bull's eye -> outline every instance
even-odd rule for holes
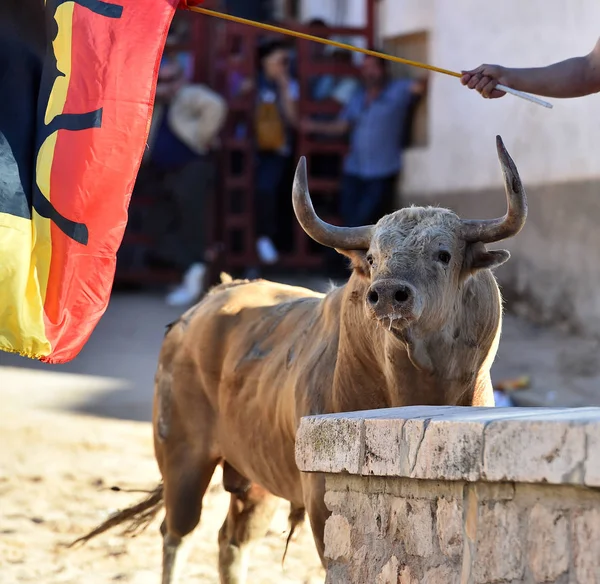
[[[448,265],[451,259],[451,254],[447,251],[443,250],[438,253],[437,259],[441,262]]]
[[[374,262],[374,259],[372,255],[370,253],[366,258],[367,261],[370,266],[373,266]]]

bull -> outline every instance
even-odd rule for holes
[[[295,434],[302,416],[413,405],[494,406],[490,370],[500,339],[502,312],[501,297],[492,269],[509,260],[509,251],[487,249],[485,245],[517,235],[526,221],[527,199],[515,165],[497,136],[498,154],[504,177],[508,211],[503,217],[491,220],[462,220],[448,208],[406,207],[380,219],[376,225],[348,228],[329,225],[316,216],[308,191],[305,159],[300,159],[293,184],[293,206],[298,221],[310,238],[351,258],[352,273],[347,284],[325,294],[267,281],[230,281],[216,287],[169,328],[161,350],[155,381],[153,424],[155,452],[163,482],[147,501],[110,519],[111,525],[164,505],[166,513],[161,528],[163,539],[163,584],[172,584],[180,545],[199,523],[202,501],[216,466],[222,463],[224,488],[232,494],[229,511],[218,536],[221,583],[245,583],[250,544],[265,534],[275,512],[277,497],[290,501],[292,530],[307,513],[316,546],[324,565],[324,526],[329,514],[324,502],[324,476],[299,472],[295,462]]]

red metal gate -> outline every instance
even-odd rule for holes
[[[238,271],[258,264],[255,246],[254,211],[255,203],[255,153],[253,127],[255,96],[251,94],[240,98],[230,97],[228,83],[234,72],[255,80],[257,69],[257,49],[260,38],[266,36],[265,31],[252,27],[224,21],[200,14],[188,13],[191,25],[190,40],[177,49],[191,52],[194,60],[194,81],[207,84],[218,91],[227,99],[229,110],[228,118],[221,137],[219,185],[211,198],[210,220],[202,223],[209,232],[209,246],[219,251],[210,279],[214,280],[220,270]],[[339,167],[347,147],[344,141],[321,141],[298,131],[296,141],[295,160],[302,155],[307,156],[310,187],[317,209],[326,220],[337,224],[338,172],[334,171],[327,177],[314,175],[312,162],[315,156],[331,156],[334,167]],[[308,89],[310,80],[322,75],[357,75],[353,65],[315,58],[314,43],[304,40],[290,39],[295,46],[297,57],[297,77],[301,89],[298,107],[300,118],[317,114],[337,114],[341,106],[333,100],[317,101],[312,99]],[[117,281],[127,280],[142,283],[173,281],[181,276],[177,272],[144,268],[142,260],[145,251],[152,243],[146,235],[132,224],[128,228],[121,249],[140,259],[137,266],[117,273]],[[280,266],[284,268],[315,269],[322,264],[322,250],[306,236],[296,221],[291,220],[291,245],[280,254]],[[315,35],[363,37],[370,46],[374,35],[374,0],[364,0],[367,4],[367,21],[365,26],[357,28],[342,27],[312,28],[294,23],[283,23],[285,27]],[[152,199],[137,191],[130,204],[130,214],[143,213],[144,206],[152,204]],[[291,199],[291,180],[288,189],[282,196]],[[206,8],[215,8],[217,3],[206,1]]]

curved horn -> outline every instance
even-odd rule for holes
[[[348,227],[340,227],[329,224],[320,219],[316,214],[309,193],[307,181],[306,159],[303,155],[299,160],[294,179],[292,197],[294,211],[297,219],[305,232],[314,240],[325,246],[342,250],[365,250],[369,248],[374,226]]]
[[[489,243],[502,240],[516,235],[524,226],[527,215],[527,198],[515,164],[506,150],[500,136],[496,136],[497,151],[503,174],[508,207],[507,213],[503,217],[490,220],[462,220],[462,238],[468,242],[476,242]]]

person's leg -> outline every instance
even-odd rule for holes
[[[132,199],[139,196],[151,200],[151,204],[146,209],[143,217],[141,230],[153,241],[148,258],[150,264],[158,263],[181,268],[181,264],[177,259],[180,247],[177,238],[173,235],[177,230],[177,222],[178,212],[169,187],[169,173],[155,168],[152,164],[148,164],[141,168],[135,183]]]
[[[256,175],[256,193],[255,208],[257,243],[257,250],[260,258],[264,263],[271,264],[277,262],[278,254],[273,243],[273,239],[277,231],[277,200],[282,179],[286,166],[286,158],[277,154],[269,153],[259,153]]]
[[[202,156],[183,167],[173,179],[173,193],[179,214],[179,230],[182,246],[185,247],[184,257],[189,257],[190,263],[205,262],[205,257],[208,227],[207,204],[212,194],[215,182],[215,168],[213,160],[207,156]]]
[[[399,174],[394,174],[384,179],[382,204],[378,211],[378,216],[381,217],[387,214],[389,214],[401,208],[403,204],[399,196]]]
[[[184,276],[182,284],[171,292],[167,297],[167,303],[174,306],[181,306],[188,305],[198,300],[204,288],[204,280],[206,273],[205,257],[206,245],[207,222],[206,203],[213,190],[215,169],[212,161],[207,157],[200,157],[186,165],[172,175],[169,184],[171,193],[178,212],[177,230],[173,235],[176,241],[176,258],[179,264],[186,270]]]
[[[356,221],[355,211],[359,203],[362,183],[361,178],[348,174],[343,174],[341,180],[339,199],[338,211],[341,217],[341,225],[350,227],[359,225]],[[348,259],[331,248],[327,248],[324,253],[326,271],[328,276],[337,279],[344,280],[348,278],[350,273]]]
[[[382,177],[384,178],[367,179],[363,181],[363,188],[360,197],[360,201],[355,211],[355,219],[359,225],[375,224],[384,214],[391,212],[393,204],[395,181],[395,177]]]
[[[343,225],[347,227],[352,227],[361,225],[358,210],[361,199],[364,186],[364,181],[355,175],[345,174],[342,177],[340,195],[340,213]]]

